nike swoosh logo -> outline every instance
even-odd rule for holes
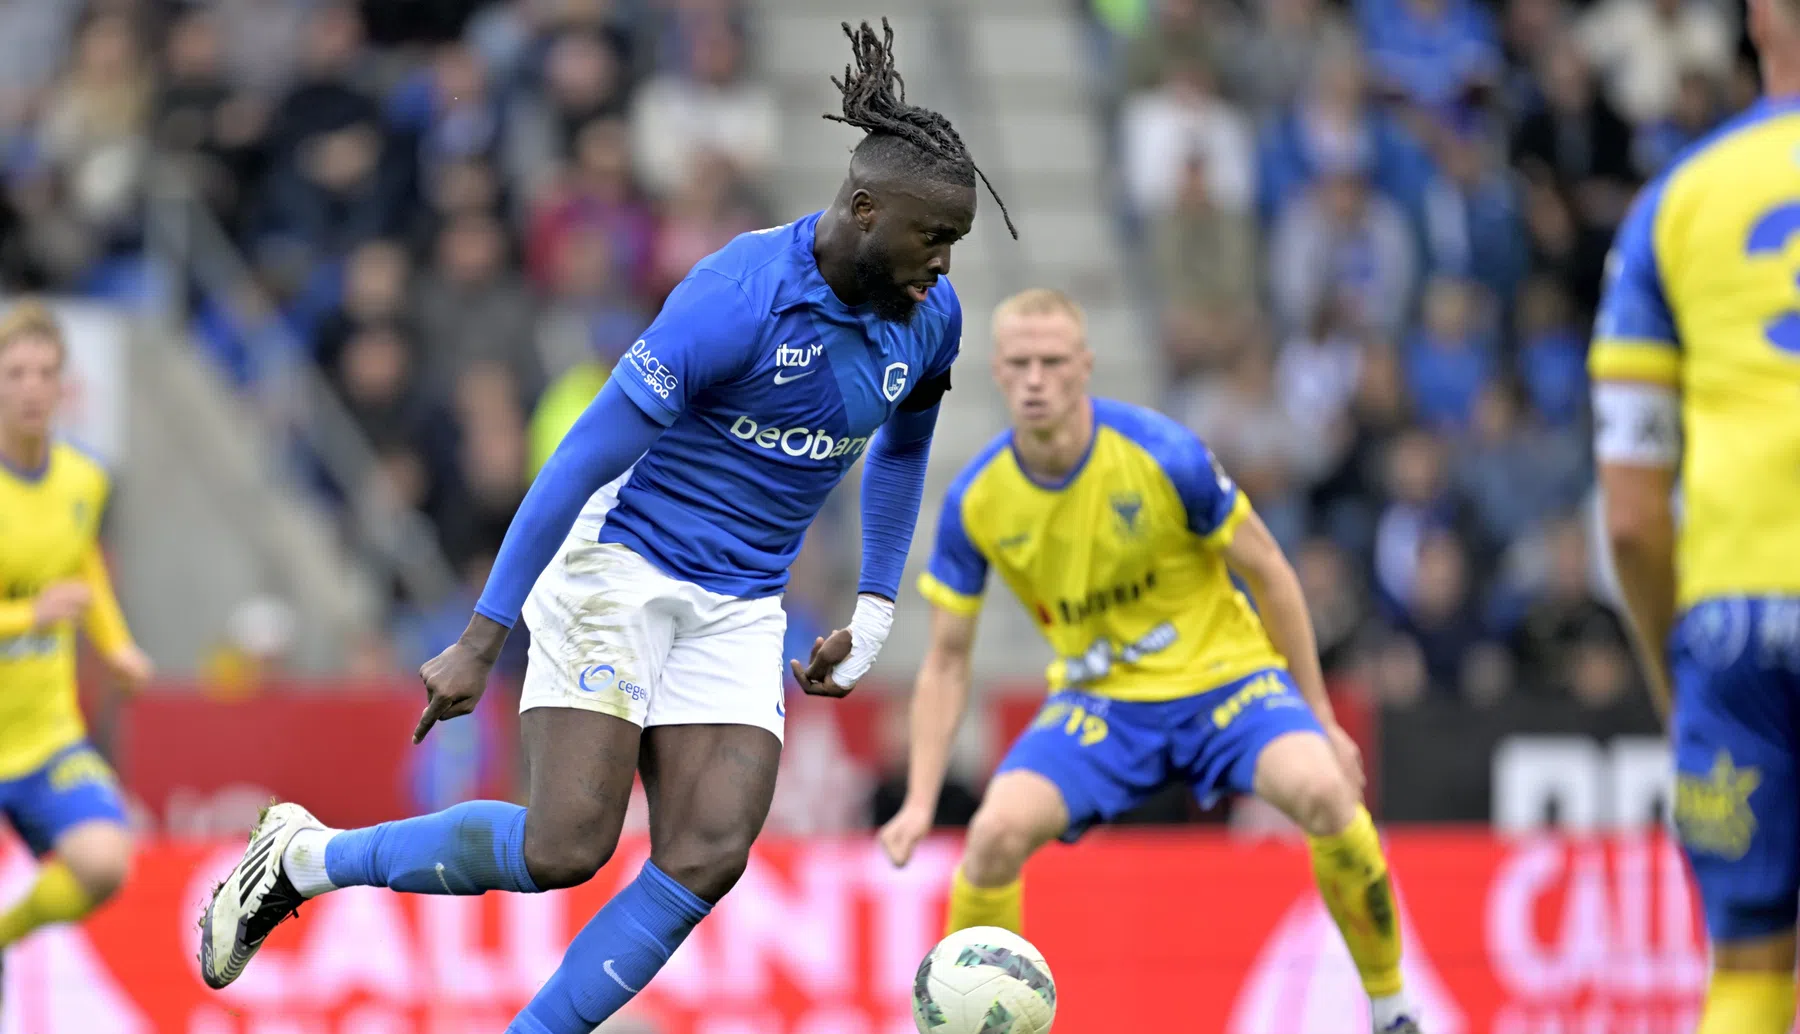
[[[447,881],[446,876],[446,866],[440,862],[435,864],[435,873],[441,884],[444,887],[446,894],[454,894]]]
[[[774,384],[781,385],[809,376],[818,371],[815,369],[808,369],[803,372],[789,376],[784,372],[777,372],[774,377]]]
[[[631,987],[616,972],[613,965],[613,960],[609,958],[603,962],[603,971],[622,988],[633,995],[639,993],[639,989]]]

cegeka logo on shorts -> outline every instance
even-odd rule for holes
[[[598,693],[610,688],[615,688],[623,695],[635,701],[641,701],[647,696],[647,692],[642,686],[626,680],[617,680],[615,687],[616,673],[615,667],[607,663],[586,666],[579,672],[578,683],[583,692]]]
[[[762,424],[748,415],[740,415],[729,428],[734,437],[751,442],[760,448],[771,452],[778,449],[790,457],[820,460],[831,458],[855,459],[867,448],[868,437],[834,437],[823,430],[800,427],[786,429]]]

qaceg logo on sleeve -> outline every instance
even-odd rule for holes
[[[666,400],[679,384],[678,377],[656,357],[651,353],[644,339],[639,339],[632,346],[627,355],[628,359],[650,389],[660,397]]]

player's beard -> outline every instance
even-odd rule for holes
[[[917,305],[905,285],[896,283],[893,278],[893,266],[886,248],[869,237],[857,250],[854,262],[854,272],[857,284],[878,318],[886,321],[904,324],[910,322]]]

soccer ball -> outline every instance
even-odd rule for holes
[[[1056,1007],[1056,987],[1042,953],[1022,937],[998,927],[976,927],[953,933],[938,944],[921,963],[916,974],[913,991],[914,1018],[920,1034],[1043,1034],[1051,1029]]]

